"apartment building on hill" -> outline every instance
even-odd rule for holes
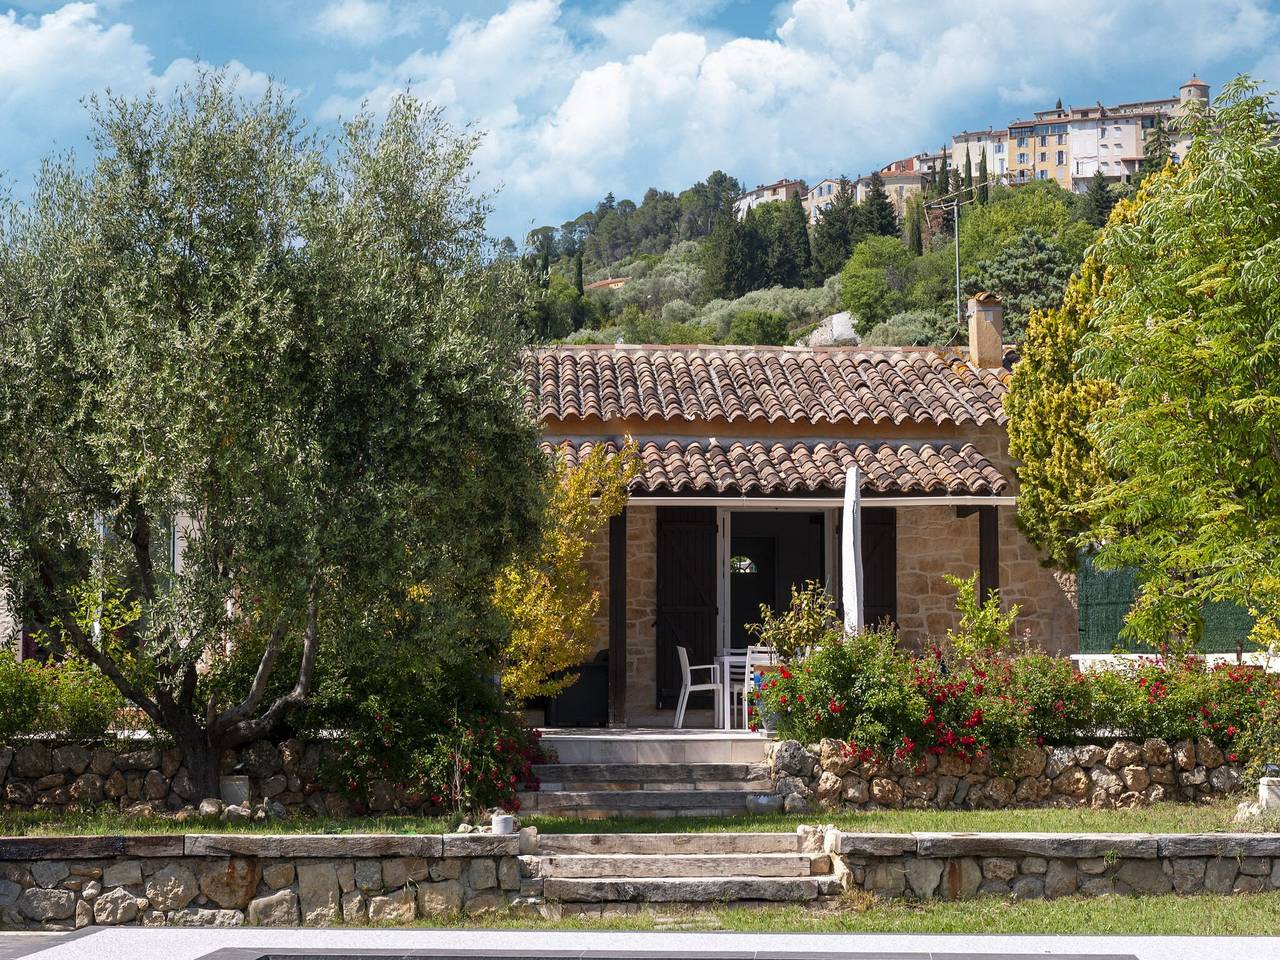
[[[1008,171],[1008,132],[1006,128],[975,131],[963,131],[954,135],[952,139],[949,163],[955,169],[963,172],[967,160],[970,164],[976,182],[984,155],[988,177],[1004,176]]]
[[[802,201],[808,222],[812,224],[816,223],[822,211],[830,206],[840,188],[840,178],[825,178],[820,181],[805,194]]]
[[[809,191],[804,180],[784,178],[769,184],[760,185],[736,198],[734,202],[734,214],[741,220],[750,209],[765,203],[790,199],[794,197],[804,198]]]

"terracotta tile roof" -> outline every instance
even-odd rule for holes
[[[633,493],[712,494],[767,494],[843,492],[846,470],[856,463],[863,473],[863,493],[931,495],[1000,495],[1008,492],[1009,482],[972,444],[789,440],[641,439],[638,450],[644,467],[633,486]],[[572,467],[598,443],[604,443],[611,452],[618,450],[618,442],[611,439],[544,440],[542,446],[549,456],[558,449]]]
[[[1002,401],[1009,370],[973,368],[956,352],[932,349],[796,348],[705,346],[563,346],[532,349],[523,360],[528,405],[536,418],[557,420],[636,418],[644,420],[773,421],[840,423],[1006,424]]]

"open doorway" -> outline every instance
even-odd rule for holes
[[[791,589],[812,580],[825,582],[824,514],[795,511],[735,511],[730,516],[730,546],[728,564],[730,621],[727,636],[730,648],[741,649],[752,640],[748,626],[759,623],[761,605],[776,611],[789,605]]]

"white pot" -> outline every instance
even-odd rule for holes
[[[1258,797],[1260,806],[1264,810],[1280,810],[1280,777],[1265,777],[1260,779]]]
[[[508,835],[515,833],[515,819],[513,815],[507,814],[494,814],[491,818],[491,826],[493,834]]]

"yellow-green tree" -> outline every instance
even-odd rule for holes
[[[629,441],[615,454],[599,443],[573,467],[562,457],[557,460],[539,545],[535,552],[505,567],[495,585],[495,605],[509,617],[512,629],[503,655],[502,686],[505,694],[518,702],[556,693],[574,681],[577,674],[563,673],[587,660],[593,647],[592,622],[601,604],[598,591],[594,590],[585,560],[592,543],[610,518],[620,513],[627,502],[629,485],[640,469],[634,441]]]

